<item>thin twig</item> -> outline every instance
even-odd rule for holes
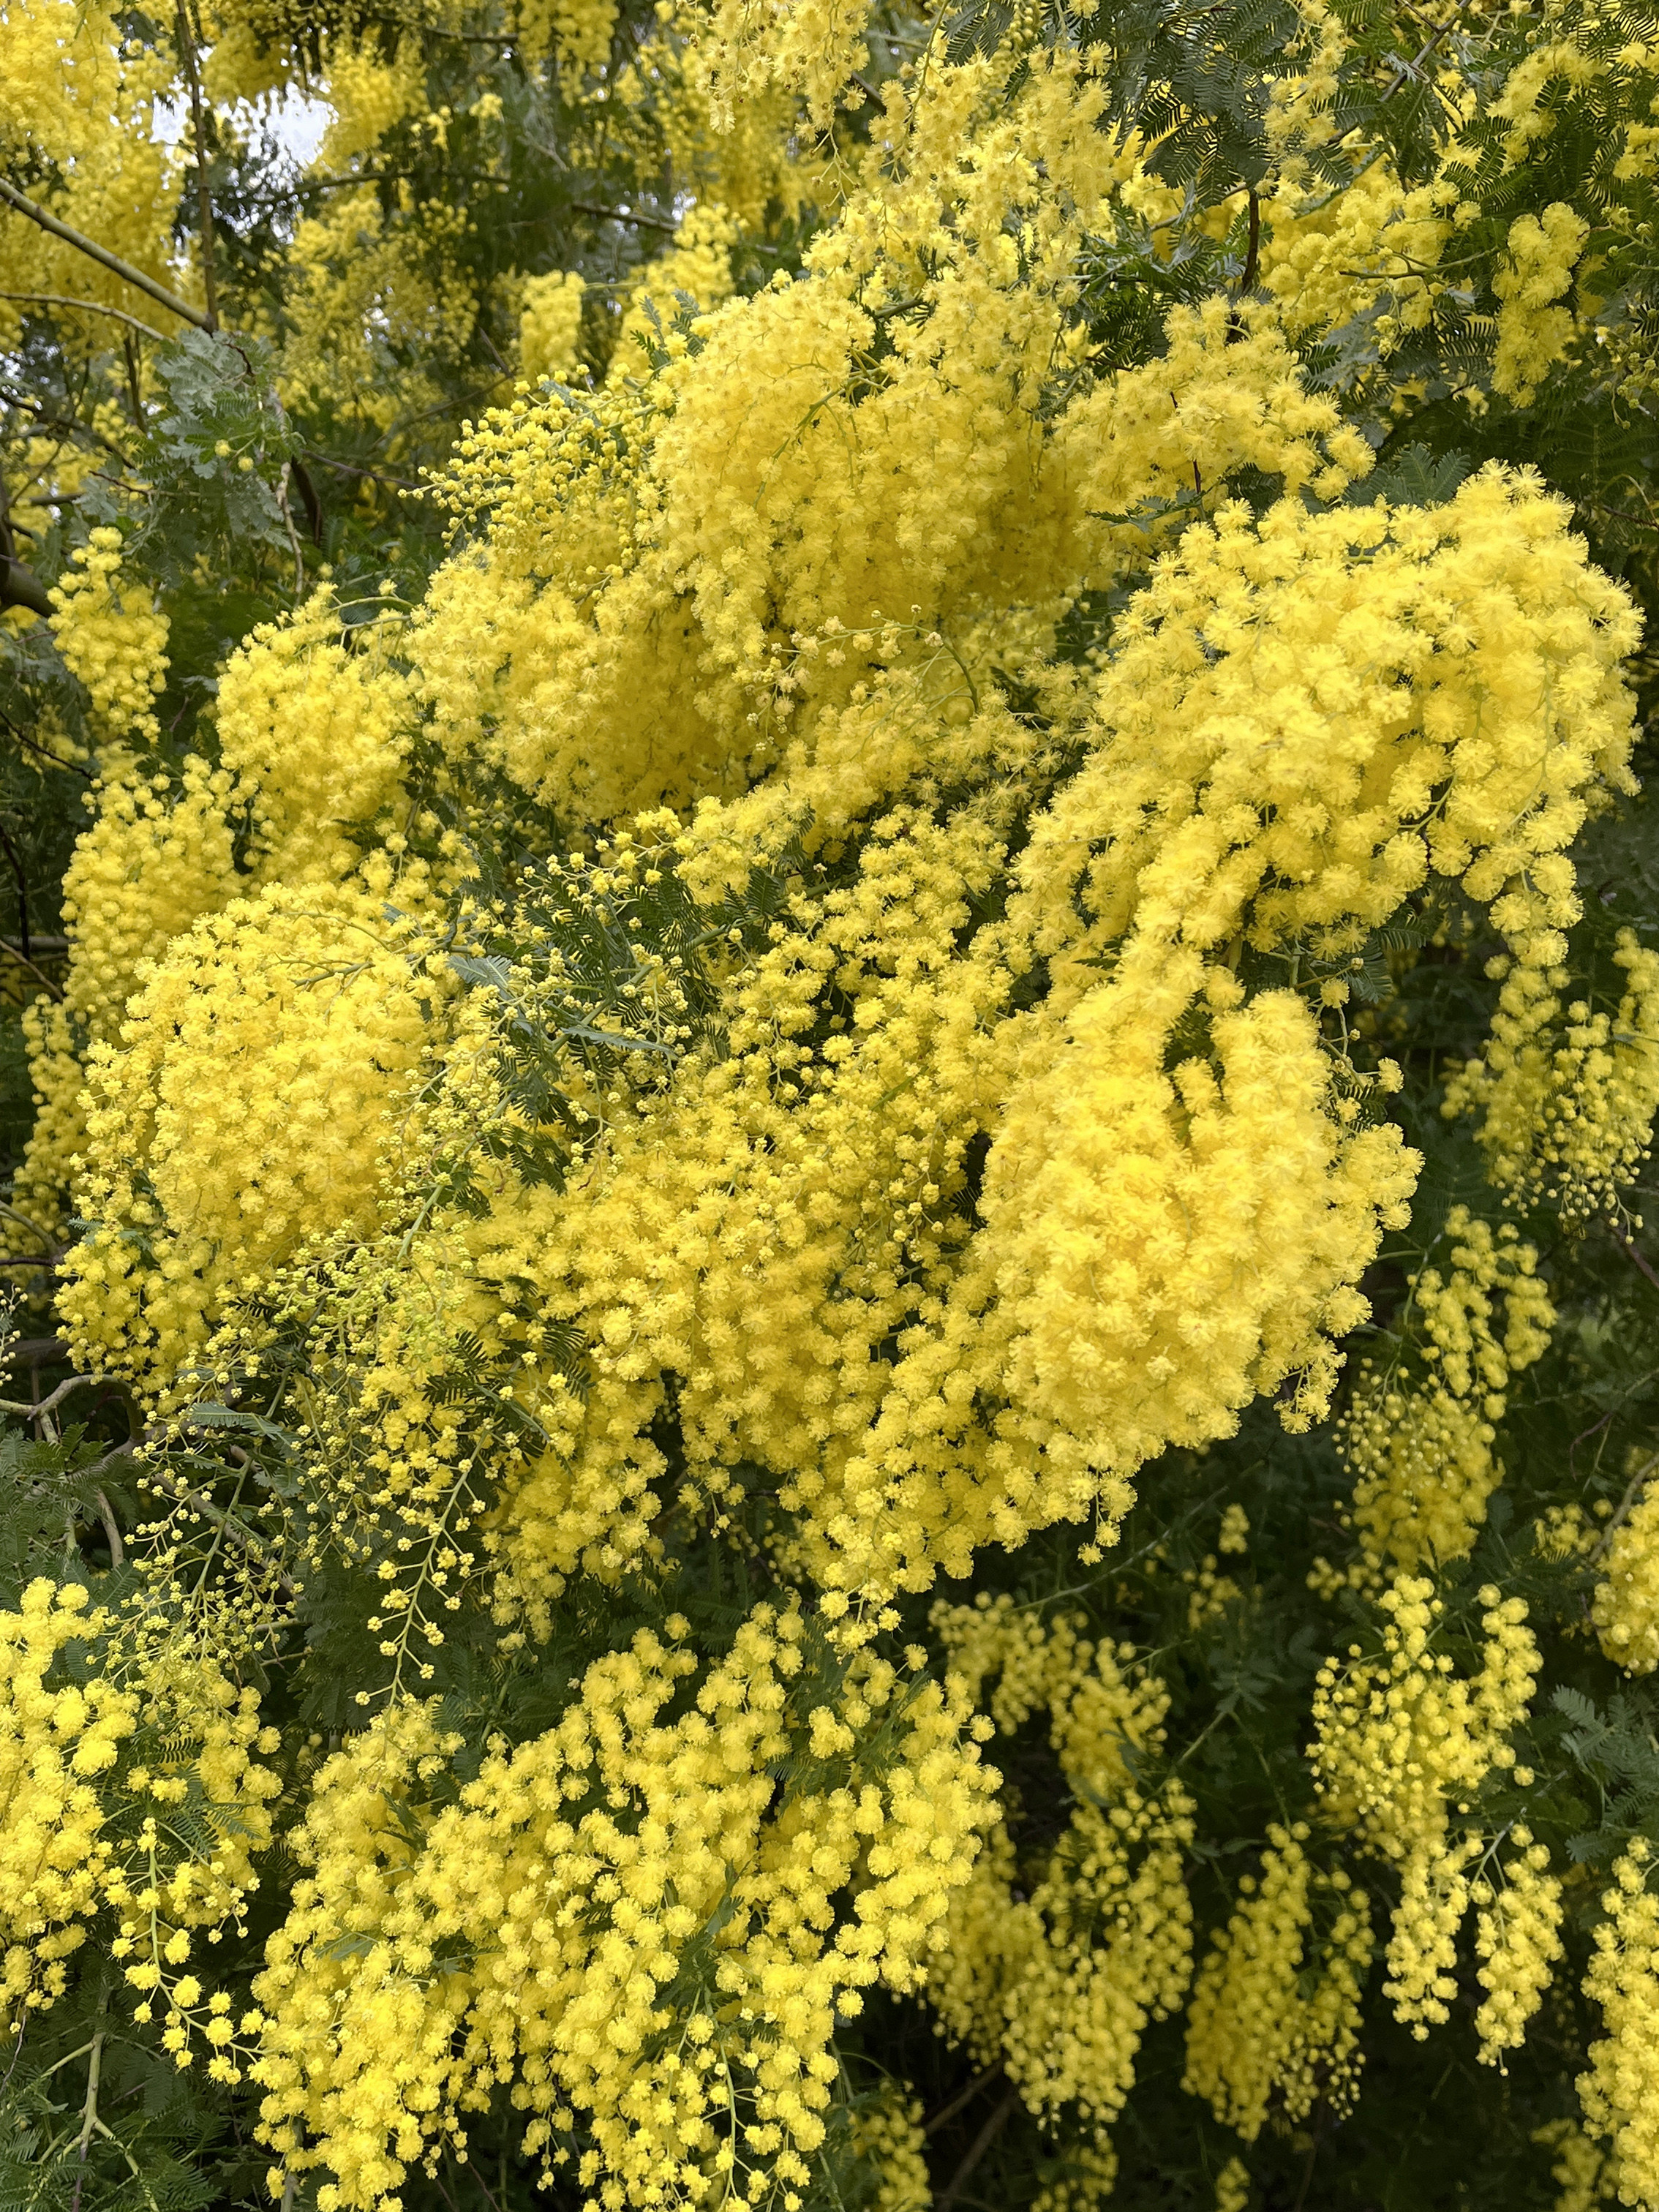
[[[201,1491],[191,1487],[178,1478],[171,1477],[152,1464],[142,1480],[161,1491],[175,1504],[186,1506],[215,1523],[231,1541],[261,1563],[286,1596],[296,1595],[296,1587],[290,1577],[280,1568],[276,1555],[264,1540],[208,1498]],[[118,1448],[111,1458],[132,1449],[131,1445]]]
[[[24,732],[3,714],[0,714],[0,723],[16,741],[28,750],[38,754],[55,766],[76,775],[90,783],[96,781],[94,772],[80,764],[64,758]]]
[[[657,217],[576,200],[568,203],[574,210],[601,220],[611,220],[631,225],[653,228],[670,236],[677,234],[678,227],[676,223]]]
[[[13,302],[49,305],[108,317],[129,326],[131,330],[161,343],[166,342],[161,333],[124,310],[97,302],[52,293],[0,291],[0,298]]]
[[[52,234],[70,244],[125,282],[135,287],[195,327],[210,331],[213,327],[204,315],[165,286],[31,200],[4,179],[0,179],[0,198]]]
[[[1630,1238],[1616,1227],[1612,1232],[1614,1239],[1641,1272],[1656,1288],[1659,1290],[1659,1275]]]
[[[32,958],[0,938],[0,949],[30,972],[50,997],[60,1003],[65,996],[64,988],[42,971]]]
[[[277,502],[286,528],[295,566],[295,594],[296,600],[302,595],[305,586],[305,569],[302,551],[288,501],[287,489],[293,464],[289,461],[283,464],[276,489]]]
[[[1000,2063],[985,2069],[946,2103],[925,2119],[923,2125],[923,2137],[931,2137],[998,2078],[1003,2069]]]
[[[127,377],[129,401],[131,406],[135,425],[142,434],[147,427],[143,401],[138,354],[131,332],[123,331],[122,344]]]
[[[943,2194],[937,2200],[936,2212],[949,2212],[966,2183],[992,2145],[1019,2101],[1018,2092],[1012,2089],[984,2123]]]

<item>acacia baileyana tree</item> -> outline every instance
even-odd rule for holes
[[[1659,1073],[1659,843],[1646,800],[1659,447],[1659,16],[1639,6],[1353,0],[973,0],[930,14],[849,1],[188,1],[154,15],[89,0],[0,0],[0,713],[10,1376],[0,1538],[0,2212],[1090,2212],[1659,2210],[1659,1252],[1640,1214]]]

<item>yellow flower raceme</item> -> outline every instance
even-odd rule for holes
[[[188,2015],[193,2001],[173,1971],[190,1957],[191,1932],[240,1917],[246,1894],[258,1886],[252,1857],[270,1842],[269,1802],[280,1784],[251,1756],[276,1749],[276,1737],[262,1728],[255,1692],[237,1690],[214,1663],[167,1644],[122,1652],[118,1624],[79,1587],[35,1580],[23,1592],[18,1610],[0,1612],[0,2001],[17,2021],[64,1994],[65,1966],[100,1914],[113,1919],[112,1948],[148,2021],[158,1990],[167,1996],[170,2015]],[[191,1797],[214,1838],[210,1856],[190,1845],[171,1810]],[[103,1661],[81,1682],[60,1662],[74,1645],[95,1648]],[[188,2028],[180,2025],[176,2049],[187,2064]]]
[[[1632,1477],[1636,1500],[1592,1552],[1592,1558],[1604,1558],[1604,1571],[1591,1599],[1592,1614],[1604,1654],[1634,1674],[1647,1674],[1659,1668],[1659,1486],[1645,1480],[1656,1462],[1647,1455]]]
[[[1615,1010],[1595,1008],[1584,999],[1562,1002],[1570,978],[1565,968],[1517,965],[1505,976],[1491,1036],[1482,1058],[1468,1061],[1449,1083],[1443,1110],[1448,1116],[1480,1110],[1479,1135],[1492,1182],[1522,1206],[1547,1195],[1573,1220],[1618,1206],[1620,1188],[1632,1180],[1647,1154],[1659,1092],[1659,951],[1638,945],[1632,931],[1622,930],[1613,957],[1628,981]]]
[[[966,1711],[933,1686],[912,1692],[883,1662],[855,1660],[839,1697],[799,1713],[790,1685],[803,1678],[804,1617],[763,1605],[700,1682],[691,1654],[647,1632],[592,1668],[559,1726],[512,1751],[502,1746],[444,1809],[422,1809],[420,1778],[441,1768],[446,1749],[425,1708],[394,1705],[320,1773],[299,1844],[311,1867],[256,1990],[267,2014],[260,2071],[266,2136],[294,2171],[325,2164],[322,2209],[386,2203],[411,2162],[465,2136],[465,2118],[501,2081],[531,2117],[525,2144],[555,2170],[570,2160],[563,2139],[579,2115],[588,2142],[577,2178],[606,2202],[677,2189],[695,2201],[711,2186],[805,2185],[840,2067],[829,2045],[836,2017],[855,2014],[869,1986],[915,1987],[973,1857],[990,1780],[961,1738]],[[775,1811],[769,1765],[803,1738],[837,1779],[788,1793]],[[880,1758],[860,1746],[874,1715],[891,1745]],[[683,1682],[691,1697],[678,1719],[665,1711]]]
[[[949,1912],[950,1944],[933,1970],[929,1993],[944,2031],[983,2064],[1000,2063],[1030,2111],[1048,2124],[1072,2114],[1105,2147],[1104,2130],[1119,2114],[1133,2084],[1137,2052],[1149,2020],[1164,2018],[1179,2004],[1190,1978],[1191,1911],[1182,1870],[1182,1850],[1192,1835],[1192,1802],[1176,1781],[1142,1790],[1128,1759],[1158,1749],[1168,1697],[1158,1678],[1126,1673],[1133,1652],[1085,1642],[1063,1616],[1048,1627],[1018,1615],[1006,1598],[973,1607],[936,1607],[933,1621],[974,1693],[982,1698],[985,1674],[1002,1674],[989,1706],[997,1727],[1011,1734],[1039,1703],[1048,1706],[1053,1745],[1078,1806],[1063,1833],[1034,1873],[1027,1897],[1017,1899],[1017,1838],[997,1829]]]
[[[1426,1560],[1444,1562],[1466,1555],[1485,1516],[1486,1500],[1503,1474],[1491,1451],[1495,1422],[1503,1417],[1510,1378],[1537,1358],[1547,1346],[1554,1310],[1535,1272],[1537,1255],[1506,1223],[1497,1234],[1459,1206],[1447,1218],[1446,1235],[1451,1241],[1449,1273],[1427,1264],[1418,1270],[1413,1286],[1410,1327],[1421,1336],[1427,1373],[1423,1381],[1389,1381],[1362,1370],[1364,1379],[1342,1425],[1343,1453],[1354,1475],[1353,1518],[1360,1528],[1366,1565],[1374,1571],[1388,1559],[1399,1571],[1413,1571]],[[1505,1310],[1501,1335],[1493,1298],[1502,1293]]]
[[[1185,2088],[1208,2100],[1218,2118],[1253,2142],[1267,2120],[1270,2100],[1278,2094],[1289,2120],[1304,2119],[1322,2094],[1340,2112],[1357,2097],[1361,1996],[1373,1948],[1369,1900],[1344,1872],[1327,1876],[1310,1867],[1303,1847],[1309,1832],[1300,1822],[1292,1830],[1272,1827],[1259,1878],[1242,1882],[1240,1903],[1200,1965],[1189,2004]],[[1314,1939],[1314,1897],[1318,1896],[1328,1924]]]
[[[1361,1839],[1399,1869],[1401,1889],[1387,1955],[1395,2011],[1419,2039],[1449,2014],[1457,1933],[1471,1899],[1470,1868],[1482,1855],[1479,1838],[1454,1832],[1450,1816],[1466,1812],[1486,1776],[1516,1762],[1510,1735],[1526,1715],[1536,1683],[1540,1654],[1522,1602],[1486,1584],[1480,1593],[1484,1640],[1479,1673],[1464,1680],[1434,1644],[1443,1607],[1429,1579],[1401,1575],[1381,1598],[1388,1619],[1380,1654],[1370,1658],[1352,1646],[1346,1664],[1328,1661],[1319,1674],[1313,1713],[1316,1733],[1310,1753],[1324,1817]],[[1505,2008],[1497,1996],[1482,2031],[1490,2048],[1501,2049]],[[1524,2018],[1523,2004],[1506,2016]]]
[[[120,581],[123,543],[120,531],[106,526],[94,530],[85,545],[76,548],[71,566],[54,589],[53,631],[64,663],[88,689],[96,726],[106,739],[155,740],[160,731],[152,707],[167,678],[168,620],[154,607],[147,587],[129,581],[124,593]]]
[[[1656,2021],[1659,2019],[1659,1901],[1650,1887],[1653,1847],[1639,1838],[1613,1866],[1613,1885],[1601,1899],[1607,1917],[1595,1930],[1595,1951],[1585,1984],[1586,1993],[1600,2004],[1607,2035],[1589,2046],[1589,2066],[1577,2082],[1588,2130],[1595,2136],[1610,2139],[1619,2196],[1625,2203],[1646,2203],[1659,2198],[1659,2101],[1655,2099]]]

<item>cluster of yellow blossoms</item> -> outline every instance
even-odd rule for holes
[[[121,585],[122,533],[106,526],[94,530],[54,591],[53,632],[66,665],[85,687],[100,735],[110,741],[155,739],[160,731],[152,707],[167,678],[168,622],[153,605],[147,586],[129,584],[124,599]]]
[[[204,2000],[198,1978],[183,1972],[199,1934],[215,1944],[226,1923],[240,1922],[258,1881],[252,1858],[270,1843],[279,1778],[253,1758],[278,1750],[278,1732],[261,1726],[256,1692],[237,1686],[210,1660],[143,1638],[123,1654],[131,1630],[90,1601],[85,1588],[37,1579],[23,1591],[17,1610],[0,1614],[0,1801],[4,1806],[4,1850],[0,1855],[0,1992],[9,2033],[64,1992],[68,1961],[105,1915],[142,2024],[162,2004],[162,2045],[185,2065],[193,2033],[205,2039],[216,2073],[232,2069],[224,2050],[237,2033],[222,1996]]]
[[[1342,1869],[1327,1875],[1310,1865],[1304,1850],[1310,1831],[1300,1822],[1294,1830],[1271,1827],[1260,1875],[1240,1882],[1241,1901],[1225,1928],[1218,1931],[1199,1972],[1189,2009],[1186,2087],[1208,2099],[1219,2118],[1250,2142],[1260,2134],[1276,2091],[1288,2120],[1303,2120],[1322,2094],[1340,2112],[1351,2108],[1358,2089],[1362,1992],[1373,1948],[1369,1898]],[[1326,1923],[1311,1946],[1317,1904]]]
[[[787,2207],[806,2188],[839,2066],[830,2040],[872,1986],[916,1988],[970,1868],[992,1777],[963,1746],[963,1698],[866,1656],[829,1674],[802,1613],[762,1604],[742,1626],[726,1657],[701,1672],[678,1618],[591,1668],[562,1723],[528,1743],[492,1745],[477,1778],[436,1803],[428,1792],[456,1747],[425,1705],[394,1705],[319,1770],[295,1846],[307,1869],[256,1986],[263,2023],[264,2126],[290,2172],[324,2166],[320,2212],[384,2203],[412,2162],[465,2136],[464,2114],[487,2107],[493,2082],[507,2082],[529,2120],[525,2146],[555,2170],[572,2158],[566,2139],[580,2119],[580,2179],[598,2202],[761,2203],[781,2185]],[[814,1784],[778,1794],[775,1770],[805,1760]]]
[[[18,1202],[33,1220],[84,1223],[60,1313],[88,1374],[119,1378],[166,1499],[168,1449],[245,1420],[280,1467],[230,1583],[273,1645],[337,1572],[364,1601],[355,1730],[292,1760],[283,1813],[299,1872],[265,1945],[252,2004],[204,1995],[193,1959],[253,1888],[278,1785],[252,1692],[215,1659],[142,1638],[125,1668],[99,1607],[40,1583],[0,1618],[0,1922],[13,2011],[48,2005],[104,1912],[143,2021],[252,2080],[277,2198],[313,2188],[319,2212],[392,2208],[505,2103],[544,2174],[606,2212],[675,2204],[797,2212],[842,2121],[881,2169],[879,2212],[927,2201],[923,2134],[908,2085],[849,2106],[836,2038],[872,1991],[916,1996],[1060,2146],[1039,2212],[1107,2199],[1146,2039],[1187,2008],[1183,2087],[1230,2132],[1215,2201],[1248,2202],[1233,2143],[1340,2113],[1359,2089],[1363,1996],[1382,1938],[1388,1999],[1416,2037],[1470,2006],[1480,2057],[1522,2046],[1563,1955],[1565,1881],[1530,1827],[1481,1803],[1511,1778],[1541,1671],[1526,1602],[1480,1583],[1475,1626],[1433,1577],[1474,1549],[1504,1470],[1495,1455],[1513,1381],[1542,1356],[1555,1319],[1534,1245],[1467,1206],[1419,1254],[1394,1323],[1396,1364],[1363,1370],[1341,1431],[1360,1559],[1318,1585],[1374,1596],[1383,1617],[1318,1673],[1311,1803],[1280,1808],[1212,1925],[1195,1875],[1196,1795],[1167,1741],[1175,1669],[1063,1601],[940,1603],[902,1668],[883,1640],[941,1577],[1080,1523],[1085,1565],[1186,1452],[1272,1401],[1293,1435],[1327,1413],[1422,1165],[1386,1106],[1406,1080],[1359,988],[1378,933],[1444,893],[1504,946],[1498,1012],[1448,1113],[1475,1109],[1492,1183],[1583,1220],[1630,1179],[1659,1098],[1659,954],[1620,939],[1617,1010],[1573,995],[1571,847],[1589,816],[1632,788],[1628,601],[1534,472],[1492,464],[1431,505],[1363,496],[1373,452],[1294,344],[1310,330],[1392,303],[1380,344],[1422,326],[1451,270],[1466,148],[1409,193],[1382,161],[1324,212],[1309,204],[1336,28],[1275,109],[1261,295],[1177,306],[1136,367],[1097,360],[1084,272],[1100,240],[1168,209],[1143,148],[1107,127],[1107,91],[1084,54],[1029,26],[1008,50],[884,78],[869,139],[813,155],[817,216],[799,276],[740,291],[735,249],[789,159],[745,133],[830,131],[876,36],[866,10],[665,8],[618,117],[656,69],[708,188],[613,305],[600,362],[585,278],[514,280],[524,374],[433,489],[453,526],[429,590],[349,626],[332,583],[228,659],[211,710],[212,757],[154,755],[162,618],[122,595],[120,539],[98,532],[58,591],[58,646],[108,739],[66,889],[74,959],[62,1001],[31,1014],[40,1112]],[[1589,1984],[1607,2036],[1590,2057],[1583,2104],[1631,2203],[1658,2206],[1654,1911],[1639,1844],[1621,1858]],[[732,1562],[744,1593],[717,1638],[674,1612],[573,1673],[559,1718],[469,1745],[441,1694],[455,1614],[507,1681],[549,1668],[571,1627],[661,1594],[695,1546]],[[343,191],[295,249],[309,270],[289,389],[341,374],[319,334],[419,333],[441,276],[419,282],[377,204]],[[1570,207],[1510,228],[1494,379],[1519,398],[1574,342],[1585,226]],[[1659,1495],[1633,1485],[1589,1603],[1604,1650],[1634,1674],[1659,1664]],[[337,57],[331,160],[446,127],[408,51]],[[1249,1614],[1249,1512],[1180,1585],[1188,1631],[1217,1636]],[[1036,1821],[980,1747],[1036,1725],[1064,1817]],[[597,66],[606,7],[527,9],[526,36],[574,67]],[[227,86],[304,27],[280,8],[227,27]],[[152,1809],[183,1793],[219,1839],[170,1856]],[[1524,145],[1546,70],[1503,115]],[[98,1668],[72,1681],[63,1655],[99,1643]]]
[[[1517,1765],[1510,1735],[1525,1719],[1536,1685],[1539,1656],[1523,1601],[1483,1586],[1479,1672],[1461,1677],[1445,1643],[1445,1605],[1426,1577],[1399,1575],[1379,1600],[1387,1620],[1380,1652],[1368,1656],[1358,1644],[1321,1671],[1313,1706],[1316,1735],[1311,1753],[1322,1810],[1398,1869],[1401,1892],[1386,1956],[1395,2013],[1419,2039],[1446,2019],[1455,1995],[1456,1936],[1473,1894],[1481,1904],[1477,1937],[1487,1997],[1478,2021],[1483,2056],[1515,2045],[1547,1985],[1560,1912],[1560,1887],[1533,1854],[1540,1849],[1518,1832],[1501,1893],[1487,1868],[1482,1838],[1458,1826],[1489,1774]]]
[[[1497,1231],[1459,1206],[1448,1215],[1444,1233],[1450,1243],[1449,1272],[1425,1263],[1414,1274],[1407,1318],[1408,1330],[1419,1340],[1425,1373],[1421,1380],[1381,1375],[1362,1364],[1362,1378],[1342,1426],[1344,1454],[1355,1475],[1352,1510],[1363,1546],[1362,1573],[1374,1575],[1386,1559],[1407,1574],[1430,1560],[1443,1564],[1468,1554],[1502,1471],[1491,1449],[1511,1376],[1535,1361],[1547,1346],[1555,1314],[1536,1272],[1537,1254],[1507,1222]],[[1498,1334],[1493,1291],[1504,1297],[1504,1328]]]
[[[1652,1846],[1639,1838],[1614,1867],[1614,1884],[1601,1900],[1607,1917],[1595,1930],[1595,1954],[1586,1984],[1588,1993],[1600,2004],[1607,2034],[1591,2046],[1589,2068],[1579,2084],[1587,2121],[1596,2133],[1610,2138],[1619,2197],[1626,2204],[1649,2205],[1659,2197],[1659,2123],[1651,2091],[1653,2039],[1659,2010],[1659,1901],[1650,1887],[1653,1856]]]
[[[1618,1209],[1620,1191],[1631,1182],[1646,1156],[1659,1093],[1659,1068],[1651,1042],[1659,1032],[1659,951],[1638,945],[1633,931],[1623,930],[1612,956],[1626,982],[1615,1008],[1594,1007],[1584,999],[1561,1003],[1570,981],[1565,969],[1516,965],[1506,975],[1487,1048],[1449,1082],[1443,1109],[1449,1117],[1479,1109],[1490,1181],[1522,1204],[1549,1197],[1571,1220]]]
[[[1603,1570],[1592,1599],[1592,1613],[1604,1653],[1632,1674],[1649,1674],[1659,1667],[1659,1490],[1650,1480],[1659,1463],[1653,1454],[1643,1453],[1632,1470],[1625,1500],[1594,1546],[1585,1547]]]
[[[984,2065],[999,2062],[1030,2112],[1048,2120],[1069,2108],[1105,2152],[1108,2130],[1133,2090],[1137,2052],[1149,2021],[1164,2019],[1179,2007],[1191,1977],[1191,1908],[1183,1876],[1182,1848],[1192,1838],[1192,1799],[1172,1776],[1156,1786],[1145,1778],[1145,1763],[1161,1751],[1169,1696],[1159,1679],[1135,1667],[1133,1650],[1091,1643],[1064,1615],[1049,1623],[984,1597],[975,1607],[935,1607],[933,1623],[970,1693],[986,1701],[994,1727],[1010,1735],[1038,1708],[1048,1708],[1052,1746],[1075,1808],[1064,1832],[1036,1869],[1021,1868],[1017,1835],[995,1827],[946,1919],[947,1942],[928,1984],[942,2028]],[[1000,1677],[987,1699],[984,1680]]]

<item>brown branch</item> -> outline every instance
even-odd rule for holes
[[[76,1375],[68,1378],[56,1388],[44,1401],[31,1403],[0,1399],[0,1411],[29,1417],[37,1421],[49,1415],[78,1387],[96,1385],[107,1378],[96,1375]]]
[[[79,763],[65,759],[24,732],[3,714],[0,712],[0,723],[15,741],[57,767],[78,775],[89,783],[96,781],[94,772]],[[46,611],[51,612],[50,602]]]
[[[624,212],[619,210],[583,201],[574,200],[568,204],[576,210],[597,218],[653,228],[671,236],[677,234],[678,226],[671,222],[642,214]]]
[[[52,1364],[68,1358],[67,1347],[62,1339],[55,1337],[15,1340],[0,1346],[0,1366],[9,1364]]]
[[[296,455],[289,464],[294,482],[299,492],[313,544],[320,549],[324,544],[324,521],[322,507],[313,481],[301,459]]]
[[[147,295],[183,320],[210,332],[213,327],[205,316],[165,286],[31,200],[4,179],[0,179],[0,199],[51,234],[77,249],[110,272]]]
[[[1247,258],[1240,278],[1239,291],[1241,295],[1249,293],[1254,287],[1257,273],[1261,238],[1261,210],[1259,198],[1252,189],[1249,193],[1249,223]]]

